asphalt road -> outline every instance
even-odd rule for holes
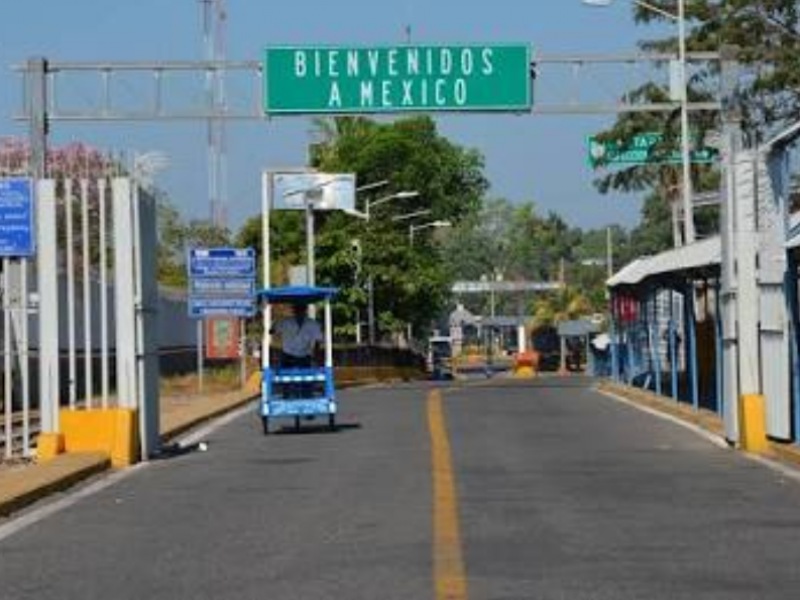
[[[353,390],[342,394],[344,428],[335,434],[314,430],[263,437],[255,416],[242,417],[209,436],[209,449],[161,461],[0,542],[0,599],[94,599],[445,600],[440,588],[442,545],[458,546],[468,597],[474,600],[777,599],[800,598],[800,485],[678,427],[598,395],[579,380],[548,379],[531,384],[495,381],[442,388],[443,418],[450,444],[442,444],[430,423],[431,385]],[[449,469],[431,469],[433,463],[450,453]],[[450,474],[456,483],[452,494],[443,493]]]

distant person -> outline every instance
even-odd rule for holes
[[[276,323],[270,331],[281,338],[281,351],[279,363],[282,368],[308,368],[312,366],[313,358],[318,346],[323,340],[321,327],[316,321],[308,316],[308,306],[304,304],[294,304],[293,309],[293,315]]]

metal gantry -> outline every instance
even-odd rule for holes
[[[30,121],[44,114],[49,122],[92,122],[182,120],[241,120],[264,119],[262,62],[253,60],[235,61],[49,61],[38,57],[14,68],[24,79],[23,110],[15,116],[17,120]],[[660,82],[666,89],[669,84],[668,64],[676,58],[670,53],[622,53],[624,54],[542,55],[535,57],[531,65],[536,95],[531,114],[613,114],[631,112],[668,112],[680,110],[680,102],[639,102],[627,92],[641,82]],[[219,94],[208,94],[208,81],[219,81],[224,74],[238,94],[228,94],[221,103]],[[719,53],[699,52],[688,54],[689,64],[700,68],[719,61]],[[718,111],[721,105],[719,100],[689,103],[689,111]],[[36,85],[46,90],[46,104],[39,106],[40,100],[29,96]]]

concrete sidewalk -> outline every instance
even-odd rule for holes
[[[32,462],[0,467],[0,517],[7,516],[48,495],[68,488],[82,480],[110,468],[110,458],[102,453],[73,453],[61,455],[49,461],[41,463]],[[199,424],[252,401],[258,394],[257,381],[255,387],[251,384],[242,390],[198,396],[174,396],[161,398],[161,431],[163,440],[168,441]]]

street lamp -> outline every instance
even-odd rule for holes
[[[391,219],[392,222],[399,222],[412,219],[417,217],[430,215],[431,211],[429,208],[420,210],[405,214],[393,216]]]
[[[690,150],[688,110],[688,92],[686,49],[686,33],[685,0],[677,0],[677,14],[669,12],[642,0],[629,0],[636,5],[676,22],[678,28],[679,54],[678,58],[679,66],[681,113],[681,146],[683,189],[684,234],[686,245],[695,242],[695,233],[692,200],[692,192]],[[595,7],[609,7],[615,0],[582,0],[584,5]]]
[[[419,197],[419,191],[402,191],[371,201],[367,200],[366,205],[366,211],[367,221],[370,218],[372,209],[378,206],[397,199],[405,199]]]
[[[419,225],[411,225],[409,228],[409,244],[413,246],[414,240],[414,235],[416,231],[418,231],[430,228],[441,228],[452,227],[452,223],[450,221],[440,220],[435,221]]]
[[[363,212],[353,209],[347,211],[347,213],[367,221],[371,220],[371,210],[375,207],[386,203],[396,199],[404,199],[418,197],[419,191],[401,191],[396,193],[379,198],[375,200],[367,200],[365,204],[365,212]],[[358,192],[365,191],[369,189],[373,189],[387,184],[389,182],[378,182],[375,184],[370,184],[356,190]]]
[[[348,211],[348,213],[365,220],[369,222],[371,219],[371,209],[378,205],[386,203],[396,199],[414,198],[419,196],[419,191],[402,191],[376,199],[373,201],[367,200],[365,206],[365,212],[354,210]],[[370,274],[367,279],[368,307],[368,328],[370,345],[374,346],[376,342],[376,329],[374,303],[374,283],[373,276]],[[389,184],[388,180],[384,180],[365,185],[355,191],[362,192],[383,187]]]

